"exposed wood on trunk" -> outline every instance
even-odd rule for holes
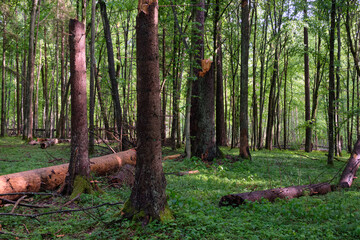
[[[51,139],[47,141],[45,141],[40,143],[40,147],[43,149],[44,149],[59,143],[59,140],[57,139]]]
[[[360,139],[358,139],[354,146],[353,150],[349,159],[347,165],[344,170],[341,176],[339,184],[341,188],[347,188],[351,187],[353,180],[359,167],[360,161]]]
[[[54,166],[32,170],[0,176],[0,194],[23,192],[36,192],[49,190],[51,191],[57,189],[62,183],[63,185],[68,169],[68,164],[63,164]],[[91,164],[90,167],[92,172],[99,176],[102,176],[118,170],[125,164],[136,165],[136,150],[131,149],[126,151],[94,158],[90,159]],[[20,197],[19,195],[9,195],[2,198],[14,200]]]
[[[266,199],[273,203],[277,198],[282,199],[290,199],[297,198],[303,196],[321,195],[326,194],[332,191],[334,187],[328,183],[320,183],[318,184],[314,184],[297,186],[293,186],[285,188],[278,188],[259,191],[248,192],[244,193],[227,195],[222,197],[219,203],[220,206],[238,206],[247,202],[245,201],[259,202],[263,199]]]

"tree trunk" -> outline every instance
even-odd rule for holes
[[[255,16],[254,25],[253,52],[253,91],[252,95],[253,119],[253,132],[252,149],[254,150],[256,149],[258,132],[258,107],[257,103],[256,84],[256,76],[257,76],[256,72],[257,68],[257,58],[256,53],[257,49],[256,47],[257,27],[257,4],[258,3],[254,2],[254,8]]]
[[[70,66],[71,98],[71,155],[68,174],[66,178],[64,193],[68,195],[76,196],[79,193],[86,191],[91,191],[90,186],[88,181],[90,177],[90,163],[88,155],[88,139],[87,116],[87,106],[86,83],[86,53],[85,28],[84,24],[75,19],[71,19],[69,25]]]
[[[355,144],[350,157],[346,166],[341,176],[339,184],[341,188],[350,188],[351,186],[357,171],[359,167],[360,161],[360,140],[359,138]]]
[[[166,199],[166,180],[163,172],[161,150],[161,124],[159,68],[158,27],[158,4],[157,0],[151,1],[148,5],[148,1],[139,0],[139,11],[137,16],[136,29],[136,43],[137,53],[136,57],[137,67],[137,130],[138,134],[137,161],[135,173],[135,183],[130,198],[125,204],[122,213],[126,217],[139,221],[145,224],[149,223],[153,218],[162,221],[167,220],[172,218]]]
[[[32,0],[32,7],[30,23],[29,39],[28,60],[26,83],[25,85],[26,87],[24,102],[24,129],[23,138],[26,139],[31,140],[33,136],[33,116],[32,111],[33,99],[34,77],[34,70],[35,52],[34,48],[35,42],[34,43],[35,26],[36,16],[37,10],[38,0]]]
[[[220,206],[238,206],[244,204],[248,201],[255,202],[259,202],[266,198],[269,202],[274,202],[277,198],[282,199],[289,199],[298,198],[302,196],[323,195],[328,193],[332,191],[335,187],[327,183],[321,183],[317,184],[314,184],[297,186],[293,186],[285,188],[279,188],[271,189],[260,191],[256,191],[237,194],[233,194],[222,197],[219,203]]]
[[[220,9],[220,1],[216,0],[215,10],[214,25],[214,51],[215,67],[216,97],[216,144],[219,146],[227,146],[226,129],[226,125],[224,113],[224,100],[223,93],[224,95],[223,80],[223,65],[222,63],[223,59],[222,54],[221,25],[219,13]]]
[[[106,42],[108,59],[108,67],[109,75],[111,83],[111,87],[112,97],[114,105],[114,112],[117,129],[119,136],[120,141],[119,145],[121,149],[122,147],[122,110],[120,104],[120,100],[118,90],[118,82],[117,82],[115,69],[113,49],[111,34],[110,26],[106,10],[106,5],[104,1],[100,0],[99,2],[100,6],[104,29],[104,34]]]
[[[304,65],[305,95],[305,116],[306,128],[305,147],[305,151],[307,152],[311,152],[312,150],[312,145],[311,141],[312,135],[312,129],[310,125],[311,123],[311,119],[310,112],[311,114],[310,95],[310,83],[309,68],[308,39],[308,28],[304,26]],[[304,19],[306,23],[307,21],[307,1],[305,0],[304,9]]]
[[[21,94],[20,85],[21,79],[20,74],[19,61],[19,55],[18,42],[16,45],[16,69],[17,73],[16,78],[16,109],[17,109],[16,113],[17,117],[16,116],[17,122],[17,136],[20,136],[21,128],[21,106],[20,108],[21,103],[21,99],[20,94]]]
[[[204,42],[203,38],[204,36],[204,25],[205,15],[203,10],[205,6],[204,0],[195,1],[197,8],[195,11],[195,22],[199,23],[194,26],[194,46],[196,53],[194,56],[193,74],[198,78],[194,81],[192,89],[191,112],[190,122],[191,134],[194,138],[191,148],[192,155],[200,158],[206,161],[212,161],[219,153],[216,145],[215,138],[214,113],[214,71],[213,64],[208,60],[203,60],[204,52],[203,46]]]
[[[340,123],[341,121],[339,112],[340,110],[340,98],[341,86],[340,88],[341,82],[340,76],[341,62],[341,34],[340,30],[341,18],[341,14],[342,13],[338,12],[337,23],[337,41],[338,45],[336,73],[336,93],[335,102],[336,100],[335,107],[335,153],[337,156],[341,156],[341,150],[342,152],[341,144],[340,127]]]
[[[5,99],[5,84],[6,78],[5,74],[6,54],[6,40],[7,42],[6,35],[6,22],[7,20],[5,14],[7,13],[3,13],[3,20],[4,18],[3,25],[3,45],[2,64],[2,84],[1,103],[1,124],[0,137],[4,137],[5,136],[6,118]]]
[[[0,176],[0,194],[10,193],[25,192],[53,191],[57,189],[60,185],[64,183],[66,174],[67,174],[69,164],[63,164],[54,166],[32,170]],[[91,172],[95,173],[98,176],[106,175],[117,171],[126,164],[136,165],[136,151],[132,149],[130,150],[94,158],[91,159]],[[12,199],[19,198],[19,195],[9,195],[1,198]]]
[[[241,85],[240,92],[241,90],[240,97],[240,136],[239,157],[247,159],[251,159],[248,142],[248,71],[249,49],[249,40],[250,36],[249,19],[249,0],[242,0],[241,5],[241,20],[242,18],[241,25]]]
[[[96,67],[95,52],[95,37],[96,31],[95,27],[96,9],[96,0],[92,0],[91,11],[91,31],[90,52],[90,84],[89,115],[89,153],[93,153],[94,151],[94,131],[95,127],[94,124],[95,102],[95,83],[94,85],[95,79],[95,71]]]
[[[335,30],[335,24],[336,4],[336,0],[332,0],[331,17],[330,40],[330,51],[329,74],[329,95],[328,118],[329,123],[328,128],[328,142],[329,146],[328,155],[328,159],[327,163],[330,165],[333,165],[334,151],[334,109],[335,91],[335,87],[334,70],[335,66],[334,61],[334,52]]]
[[[161,115],[162,113],[161,130],[161,135],[162,145],[166,144],[165,143],[166,137],[166,102],[167,98],[166,93],[166,88],[165,84],[166,76],[166,57],[165,53],[166,41],[165,42],[166,35],[166,31],[164,27],[163,29],[162,49],[162,76],[164,84],[163,83],[162,96],[162,110]]]

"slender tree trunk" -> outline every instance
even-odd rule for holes
[[[162,145],[166,144],[165,143],[166,137],[166,98],[167,100],[166,93],[166,87],[165,83],[166,77],[166,53],[165,55],[166,49],[166,30],[167,29],[163,28],[162,51],[162,76],[163,80],[162,99],[162,110],[161,133]]]
[[[69,36],[70,58],[70,64],[71,100],[71,112],[72,116],[71,123],[71,154],[68,173],[65,180],[65,186],[64,193],[68,195],[72,194],[73,197],[82,192],[91,191],[90,183],[88,182],[90,177],[90,163],[88,155],[88,139],[87,116],[87,106],[86,83],[86,58],[85,25],[77,20],[71,18],[69,25]]]
[[[20,83],[21,81],[19,63],[19,55],[18,42],[16,45],[16,73],[17,71],[16,80],[16,106],[17,112],[16,110],[17,118],[17,136],[20,136],[21,132],[21,106],[20,108],[21,102],[21,97]]]
[[[284,126],[283,139],[284,137],[283,142],[283,149],[287,150],[287,128],[288,130],[287,121],[287,84],[287,73],[288,63],[289,53],[287,50],[285,53],[285,60],[284,58],[285,64],[284,68],[285,73],[284,84],[284,103],[283,110],[284,108],[283,117]]]
[[[5,135],[6,116],[5,101],[5,85],[6,77],[5,73],[6,57],[6,40],[7,42],[6,35],[6,17],[4,12],[3,15],[3,40],[3,45],[2,64],[2,85],[1,104],[1,124],[0,137],[4,137]]]
[[[216,99],[216,144],[219,146],[227,146],[226,133],[226,124],[224,114],[224,100],[223,93],[224,95],[223,80],[222,52],[221,33],[221,23],[219,18],[220,6],[220,1],[216,0],[215,10],[214,25],[214,34],[213,38],[214,46],[214,55],[213,59],[215,59],[215,65]]]
[[[36,15],[37,11],[38,0],[32,0],[32,7],[30,23],[29,39],[28,60],[27,72],[26,83],[26,95],[24,99],[24,106],[25,104],[24,111],[24,131],[23,138],[30,140],[33,138],[33,116],[32,112],[33,100],[34,78],[34,72],[35,50],[35,44],[34,40]]]
[[[240,92],[241,90],[240,97],[240,139],[239,154],[241,158],[251,159],[248,142],[248,71],[249,49],[250,28],[249,25],[249,0],[242,0],[241,5],[241,20],[242,18],[241,25],[241,85]]]
[[[310,125],[311,123],[311,118],[310,113],[311,115],[310,94],[310,86],[309,65],[309,57],[308,50],[309,52],[308,43],[308,28],[304,26],[304,65],[305,95],[305,114],[306,128],[305,147],[305,151],[307,152],[311,152],[312,150],[312,145],[311,141],[312,135],[312,129]],[[305,0],[304,9],[304,19],[306,23],[307,21],[307,1]]]
[[[337,54],[336,75],[336,94],[335,101],[336,99],[335,108],[335,154],[339,156],[342,156],[341,149],[342,151],[341,147],[340,126],[340,116],[339,112],[340,108],[340,91],[341,91],[340,87],[341,81],[340,77],[341,61],[341,35],[340,28],[341,18],[341,14],[339,11],[337,19],[337,36],[338,50]]]
[[[347,112],[350,112],[350,55],[350,51],[348,47],[347,56],[347,69],[346,86],[346,90],[347,102],[346,106]],[[353,117],[351,116],[352,117],[347,120],[347,149],[348,153],[351,153],[352,147],[351,148],[352,140],[352,134],[350,126],[351,120],[352,122]]]
[[[329,165],[333,165],[334,151],[334,108],[335,92],[334,65],[334,53],[335,31],[335,24],[336,4],[336,0],[332,0],[331,17],[330,40],[330,51],[329,74],[329,95],[328,118],[329,123],[328,128],[328,142],[329,146],[328,155],[328,161],[327,161]]]
[[[256,149],[258,132],[258,107],[257,103],[256,84],[256,79],[257,73],[256,75],[257,65],[257,57],[256,53],[257,49],[256,47],[257,27],[257,9],[256,2],[254,2],[254,9],[255,15],[254,26],[253,53],[253,90],[252,97],[253,117],[253,141],[252,147],[254,151]]]
[[[94,151],[94,134],[95,128],[94,124],[95,102],[95,86],[94,88],[96,63],[95,60],[95,37],[96,31],[95,27],[96,15],[96,0],[92,0],[91,11],[91,31],[90,52],[90,65],[91,63],[90,70],[90,93],[89,120],[89,153],[93,153]]]
[[[104,29],[104,34],[106,42],[108,59],[108,69],[111,83],[111,87],[112,97],[114,104],[114,112],[117,129],[119,135],[120,141],[119,145],[121,150],[122,146],[122,110],[120,104],[120,100],[118,90],[118,85],[116,77],[114,59],[112,40],[111,35],[110,26],[106,10],[106,5],[104,1],[100,0],[99,2],[100,6]]]
[[[156,0],[148,4],[140,0],[136,26],[137,70],[137,103],[138,107],[137,114],[137,128],[138,136],[137,159],[135,174],[135,183],[129,200],[126,202],[122,211],[125,217],[136,219],[144,224],[149,223],[153,218],[161,221],[170,220],[172,216],[167,204],[166,195],[166,180],[163,172],[161,150],[161,124],[159,68],[158,29],[158,4]]]

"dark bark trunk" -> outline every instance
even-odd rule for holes
[[[95,27],[96,9],[96,0],[92,0],[91,11],[91,31],[90,52],[90,91],[89,112],[89,153],[93,153],[94,151],[94,146],[95,142],[94,133],[95,125],[94,127],[95,101],[95,83],[94,85],[95,79],[95,71],[96,67],[95,56],[95,37],[96,31]]]
[[[329,95],[328,118],[329,123],[328,128],[328,142],[329,146],[328,155],[328,161],[327,161],[329,165],[333,165],[334,149],[334,109],[335,91],[335,87],[334,70],[335,66],[334,61],[334,52],[335,30],[335,22],[336,4],[336,0],[332,0],[331,17],[330,40],[330,47],[329,51],[330,51],[329,74]]]
[[[16,78],[16,106],[17,112],[16,110],[17,118],[17,136],[20,136],[21,128],[21,106],[20,108],[21,102],[21,95],[20,84],[21,80],[20,76],[19,59],[19,55],[18,42],[16,45],[16,69],[17,73]]]
[[[106,5],[104,1],[100,0],[99,2],[100,6],[104,29],[104,34],[106,42],[108,59],[108,68],[111,85],[112,98],[114,103],[114,108],[115,112],[114,112],[117,129],[119,135],[120,143],[119,145],[121,149],[122,147],[122,110],[120,104],[120,100],[118,90],[118,83],[116,77],[113,48],[111,34],[110,26],[106,10]]]
[[[258,132],[258,107],[257,102],[256,83],[256,79],[257,73],[256,75],[257,65],[257,58],[256,53],[257,49],[256,47],[257,27],[257,4],[258,3],[254,2],[254,9],[253,11],[255,12],[254,29],[253,36],[254,34],[253,45],[253,90],[252,97],[253,117],[253,132],[252,149],[254,150],[256,149]]]
[[[335,153],[337,156],[341,156],[342,152],[341,144],[340,127],[340,123],[341,121],[339,112],[340,110],[340,94],[341,90],[340,87],[341,81],[340,77],[341,61],[341,34],[340,30],[341,18],[341,14],[342,13],[338,12],[337,21],[337,41],[338,45],[336,73],[336,93],[335,102],[336,100],[335,107]]]
[[[311,117],[310,112],[311,114],[310,95],[310,86],[309,65],[309,58],[308,49],[309,51],[308,42],[308,28],[304,26],[304,65],[305,95],[305,118],[306,126],[305,147],[305,151],[307,152],[311,152],[312,150],[312,145],[311,141],[312,135],[311,121]],[[304,19],[306,23],[307,21],[307,1],[305,1],[304,8]]]
[[[284,95],[283,118],[284,125],[283,140],[284,141],[283,145],[284,145],[283,147],[286,151],[287,147],[287,132],[288,128],[287,123],[287,86],[287,73],[288,65],[289,51],[286,51],[285,53],[285,57],[284,62],[285,60],[284,67],[285,76],[284,79]]]
[[[215,12],[214,23],[214,34],[213,38],[214,44],[214,53],[215,65],[215,69],[216,75],[215,73],[216,80],[215,78],[216,86],[216,144],[219,146],[227,146],[226,129],[226,125],[224,113],[224,100],[223,93],[224,95],[223,80],[223,69],[222,60],[223,62],[222,53],[221,22],[219,18],[220,5],[220,1],[216,0]]]
[[[157,219],[163,221],[172,218],[166,199],[166,180],[164,174],[162,165],[161,142],[161,110],[159,72],[158,26],[158,4],[156,0],[148,5],[139,0],[139,11],[136,24],[137,72],[137,103],[138,107],[137,114],[137,130],[138,134],[137,161],[135,173],[135,183],[130,198],[125,204],[122,213],[127,217],[141,221],[146,225],[152,219]]]
[[[346,92],[347,100],[346,106],[347,112],[350,112],[350,55],[349,57],[350,53],[349,49],[348,47],[347,58],[347,68],[346,87]],[[347,120],[347,151],[350,153],[352,149],[351,147],[352,141],[352,132],[350,131],[351,129],[351,124],[350,124],[353,118],[353,116]]]
[[[64,194],[73,194],[85,191],[89,191],[83,181],[88,181],[90,177],[90,163],[88,155],[88,139],[87,116],[87,106],[86,83],[86,58],[85,25],[77,20],[71,18],[69,25],[69,36],[70,58],[70,67],[71,97],[71,154],[68,173],[65,182]]]
[[[239,157],[247,159],[251,159],[248,142],[248,71],[249,49],[250,30],[249,23],[249,4],[248,0],[242,0],[241,5],[241,20],[242,18],[241,25],[241,72],[240,105],[240,136]]]
[[[162,110],[161,115],[162,113],[161,130],[161,135],[162,145],[166,144],[165,143],[166,137],[166,101],[167,103],[166,88],[165,82],[166,76],[166,57],[165,53],[166,43],[166,31],[164,27],[163,30],[162,49],[162,76],[164,84],[163,86],[162,93]]]
[[[244,193],[227,195],[222,197],[219,203],[220,206],[238,206],[244,204],[248,201],[255,202],[259,202],[263,200],[263,199],[267,199],[268,201],[273,202],[277,199],[289,199],[298,198],[302,196],[323,195],[328,193],[332,191],[335,187],[327,183],[320,183],[318,184],[313,184],[307,185],[295,186],[284,188],[279,188],[271,189],[260,191],[248,192]]]
[[[5,74],[6,54],[6,37],[6,18],[4,13],[3,16],[3,20],[4,18],[3,27],[3,43],[2,62],[2,82],[1,105],[1,124],[0,137],[4,137],[5,135],[6,116],[5,103],[5,84],[6,78]]]
[[[207,161],[213,160],[219,153],[216,146],[215,137],[214,114],[214,71],[213,64],[208,60],[203,60],[204,52],[203,43],[204,45],[204,23],[205,17],[203,9],[205,8],[204,0],[195,1],[196,6],[198,7],[195,11],[195,22],[198,22],[194,28],[194,45],[195,50],[193,72],[197,79],[194,81],[192,89],[191,112],[191,117],[190,130],[191,134],[194,138],[191,148],[192,155]]]

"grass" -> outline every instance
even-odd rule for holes
[[[181,176],[167,175],[167,192],[169,206],[175,216],[175,220],[162,224],[154,222],[145,227],[140,226],[132,222],[114,216],[123,205],[109,206],[77,213],[67,213],[43,216],[36,219],[8,216],[1,216],[0,220],[1,230],[0,239],[13,239],[17,237],[22,239],[184,239],[360,239],[360,198],[359,185],[357,179],[351,189],[333,192],[323,196],[304,197],[288,201],[280,199],[274,203],[250,203],[236,208],[230,207],[217,207],[221,197],[227,194],[327,181],[334,178],[333,183],[337,182],[345,162],[336,161],[334,167],[327,167],[326,162],[327,158],[324,152],[283,151],[279,150],[269,151],[253,151],[253,161],[239,161],[235,162],[225,159],[218,160],[211,165],[194,158],[181,161],[168,160],[163,163],[165,173],[192,170],[200,170],[199,174]],[[0,175],[58,164],[68,161],[71,152],[68,144],[61,144],[51,147],[46,151],[36,146],[26,145],[18,138],[2,138],[0,142]],[[92,206],[107,202],[125,201],[132,191],[127,187],[119,189],[109,187],[106,178],[97,178],[104,194],[82,195],[79,202],[68,207],[75,208]],[[30,204],[46,203],[51,205],[50,209],[35,210],[24,207],[18,207],[15,212],[25,214],[56,210],[69,199],[60,197],[52,198],[34,196]],[[222,148],[225,154],[237,156],[237,149]],[[10,212],[14,205],[6,205],[0,208],[0,212]],[[163,148],[164,156],[176,153],[167,148]],[[61,160],[49,164],[50,155]],[[340,158],[346,162],[349,155]]]

